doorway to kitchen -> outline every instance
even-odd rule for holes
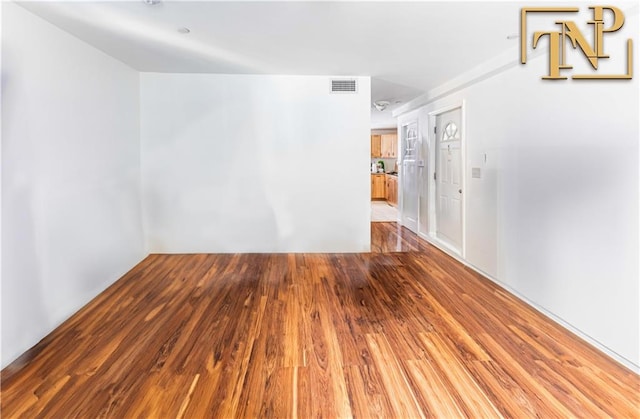
[[[371,222],[398,222],[398,213],[397,209],[398,201],[398,165],[397,161],[398,151],[397,129],[380,129],[371,131]]]

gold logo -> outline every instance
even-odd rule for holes
[[[531,48],[537,48],[541,39],[548,37],[549,53],[549,73],[541,79],[557,80],[569,78],[560,74],[574,67],[567,63],[567,46],[569,45],[575,50],[579,50],[586,58],[594,70],[598,70],[599,60],[611,58],[604,52],[604,35],[618,31],[624,24],[624,14],[619,8],[611,6],[591,6],[593,19],[585,22],[593,26],[593,46],[589,43],[574,21],[568,20],[558,20],[554,22],[560,27],[557,31],[538,31],[533,33]],[[580,12],[577,7],[531,7],[521,9],[521,64],[527,64],[527,13],[550,13],[563,14]],[[632,39],[627,39],[626,74],[580,74],[572,75],[571,79],[632,79]],[[605,13],[611,13],[612,21],[611,26],[605,27]]]

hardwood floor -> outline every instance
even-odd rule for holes
[[[371,224],[371,252],[378,253],[403,252],[420,252],[426,250],[429,245],[424,241],[418,238],[416,234],[395,222],[376,222]]]
[[[613,361],[484,278],[396,226],[377,222],[373,227],[374,249],[385,253],[338,254],[151,255],[9,367],[2,371],[2,417],[154,417],[158,418],[261,417],[544,417],[639,417],[639,377]],[[411,251],[387,253],[398,249]]]

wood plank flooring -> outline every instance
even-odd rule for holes
[[[371,234],[371,252],[378,253],[407,252],[418,252],[425,251],[430,245],[423,240],[419,239],[417,235],[406,228],[401,226],[395,222],[377,222],[372,223]]]
[[[2,417],[127,417],[179,418],[246,417],[537,417],[640,417],[640,378],[479,275],[393,224],[377,223],[372,225],[375,254],[309,254],[151,255],[37,345],[2,372]]]

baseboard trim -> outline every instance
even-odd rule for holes
[[[420,233],[418,237],[424,240],[453,258],[465,266],[473,270],[479,274],[493,282],[501,288],[515,296],[537,311],[557,324],[578,336],[589,344],[615,361],[636,374],[640,374],[640,365],[639,365],[617,353],[582,331],[561,318],[543,307],[537,304],[511,287],[460,257],[460,255],[453,252],[445,246],[428,236]]]

